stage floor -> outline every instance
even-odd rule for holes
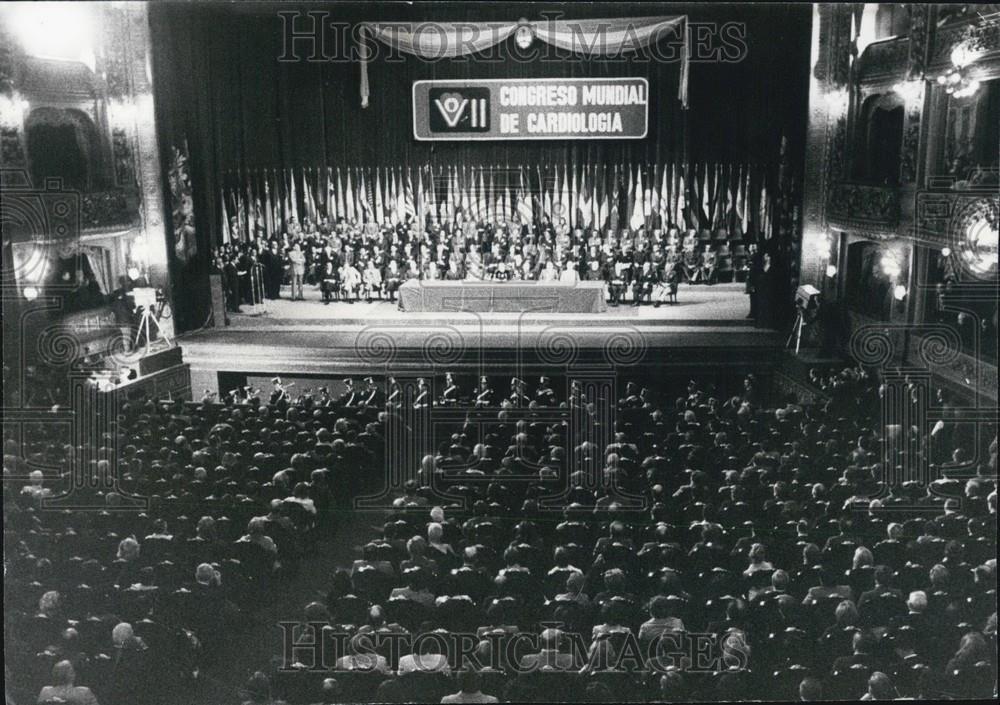
[[[404,313],[388,302],[323,304],[316,290],[306,290],[307,301],[269,301],[266,313],[233,315],[230,326],[191,333],[180,338],[185,360],[191,365],[193,390],[216,389],[220,373],[332,375],[425,372],[432,370],[507,370],[514,364],[526,371],[555,373],[560,368],[596,364],[615,369],[632,366],[675,372],[719,369],[755,371],[776,363],[785,338],[777,332],[758,328],[746,318],[749,304],[742,284],[681,285],[677,304],[612,307],[605,313],[587,314],[551,313]]]

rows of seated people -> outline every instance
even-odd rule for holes
[[[812,378],[820,390],[835,392],[830,401],[805,406],[791,399],[765,404],[754,380],[727,402],[712,398],[693,384],[672,404],[620,399],[614,441],[602,452],[587,441],[569,448],[558,422],[504,419],[482,430],[467,424],[441,443],[438,454],[424,457],[418,480],[409,484],[383,525],[354,562],[332,576],[327,598],[305,605],[289,647],[247,685],[247,702],[470,702],[781,699],[887,699],[901,697],[988,697],[996,689],[996,438],[981,466],[944,467],[934,483],[904,482],[886,487],[873,430],[877,382],[857,368]]]
[[[294,651],[254,676],[242,696],[252,702],[481,701],[488,693],[511,701],[811,697],[981,695],[995,689],[995,443],[970,456],[991,459],[928,484],[909,482],[883,490],[873,430],[875,382],[858,370],[846,370],[820,383],[853,391],[827,404],[772,403],[753,380],[736,396],[716,400],[692,383],[677,400],[658,403],[642,392],[621,400],[613,441],[602,451],[588,441],[568,448],[563,427],[542,418],[513,421],[507,413],[483,429],[462,425],[430,456],[357,561],[333,575],[326,599],[306,605],[296,636],[333,644],[323,661],[331,670],[309,669],[316,649]],[[383,425],[393,417],[366,406],[322,406],[305,399],[276,405],[151,403],[123,408],[120,429],[122,489],[151,499],[146,513],[114,511],[133,499],[118,492],[93,493],[109,507],[103,512],[41,511],[38,502],[60,488],[43,475],[5,498],[8,681],[43,702],[88,695],[103,703],[175,701],[170,694],[210,664],[216,644],[276,590],[293,583],[302,557],[357,493],[366,469],[382,467]],[[5,438],[5,476],[35,466],[68,468],[69,458],[85,451],[28,433]]]
[[[379,463],[383,445],[374,412],[329,408],[313,415],[303,408],[260,408],[151,401],[123,406],[116,438],[106,433],[98,443],[76,446],[57,443],[48,424],[5,430],[4,459],[5,635],[8,703],[52,702],[119,704],[185,702],[184,688],[199,690],[198,673],[211,666],[222,645],[251,621],[252,614],[293,581],[317,537],[333,528],[334,507],[357,492],[354,482]],[[119,452],[117,487],[72,487],[68,482],[73,458],[101,458],[116,439]],[[108,460],[86,460],[79,472],[104,481],[111,469]],[[5,481],[17,477],[31,478],[20,488]]]

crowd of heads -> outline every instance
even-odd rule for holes
[[[589,399],[586,386],[562,379],[482,380],[431,379],[428,406],[468,406],[470,417],[455,415],[434,433],[432,449],[405,468],[407,480],[360,552],[329,576],[326,593],[283,622],[295,643],[328,645],[276,651],[235,697],[254,703],[444,701],[649,701],[990,696],[996,688],[996,432],[967,434],[956,420],[949,434],[884,459],[878,381],[859,368],[811,374],[815,399],[784,395],[753,377],[731,387],[654,380],[628,381],[615,399]],[[349,520],[370,521],[372,514],[351,514],[352,501],[384,478],[387,438],[421,433],[393,401],[392,387],[371,380],[336,397],[281,394],[258,402],[134,402],[122,408],[116,437],[76,447],[27,430],[5,436],[4,477],[48,467],[5,498],[8,683],[24,698],[96,698],[102,703],[170,702],[201,687],[198,677],[276,591],[293,589],[304,560]],[[115,486],[73,488],[74,501],[99,501],[104,511],[42,511],[40,503],[58,499],[81,456],[100,477],[113,439],[121,450]],[[933,481],[893,474],[913,457],[925,454],[935,472]],[[143,497],[146,511],[115,511]],[[944,437],[959,456],[936,447]],[[482,386],[498,390],[480,401]]]

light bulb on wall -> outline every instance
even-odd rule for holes
[[[36,287],[32,286],[24,287],[23,294],[26,300],[31,301],[36,300],[39,294],[39,291]]]
[[[826,276],[829,278],[834,278],[837,274],[838,270],[835,265],[829,264],[826,269]]]
[[[898,301],[902,301],[907,295],[908,291],[906,286],[901,284],[896,286],[893,291],[894,298]]]

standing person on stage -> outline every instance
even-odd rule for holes
[[[297,241],[292,247],[288,255],[288,258],[291,269],[291,300],[304,300],[303,286],[306,268],[306,257]]]
[[[227,310],[234,313],[240,312],[240,283],[239,272],[235,258],[232,254],[225,257],[222,269]]]
[[[761,259],[756,285],[757,297],[758,301],[756,315],[757,326],[771,328],[776,327],[778,320],[777,304],[779,284],[778,271],[770,252],[764,252]]]
[[[283,258],[278,246],[278,242],[272,239],[269,243],[267,249],[261,254],[261,261],[264,267],[264,280],[265,294],[268,299],[276,299],[280,298],[280,289],[282,281],[284,269],[284,265]]]
[[[746,283],[746,292],[749,296],[750,300],[750,310],[747,318],[752,319],[758,318],[759,310],[759,296],[758,287],[761,277],[761,268],[762,262],[756,244],[752,243],[748,246],[749,256],[748,269]]]

